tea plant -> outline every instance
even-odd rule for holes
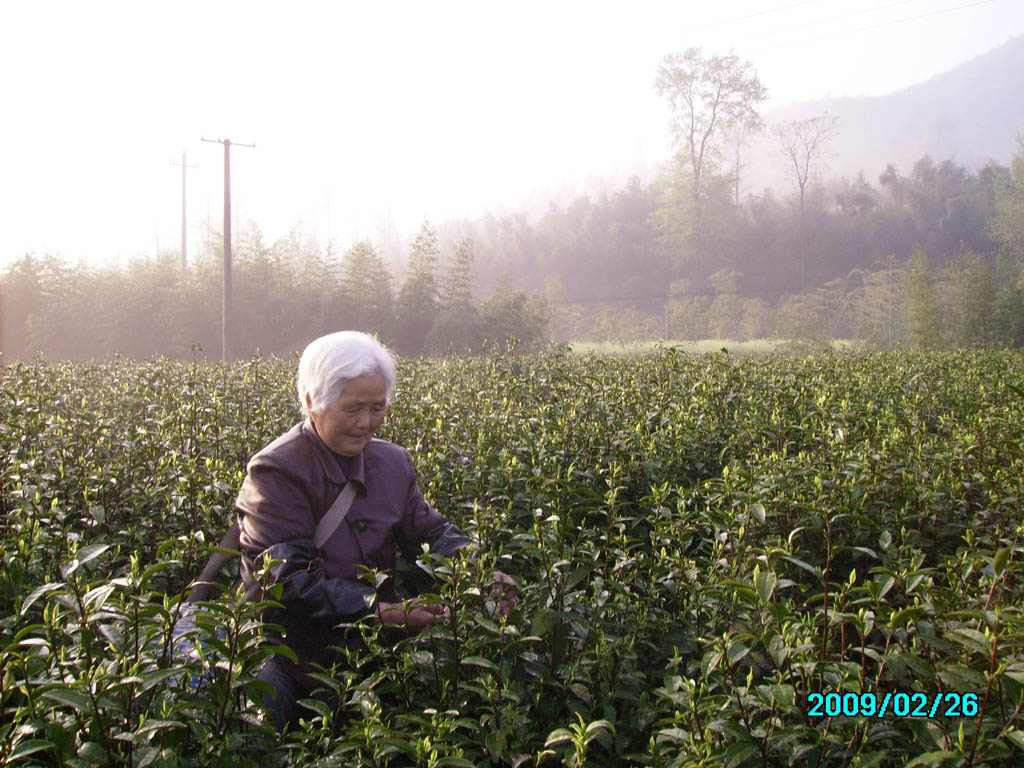
[[[355,624],[368,649],[317,673],[324,690],[305,701],[302,727],[281,737],[262,718],[257,668],[274,649],[261,645],[260,609],[233,592],[233,566],[182,653],[170,636],[188,586],[229,524],[247,458],[297,421],[293,361],[256,358],[230,367],[164,360],[66,364],[20,363],[0,369],[0,710],[0,762],[6,765],[727,766],[1007,765],[1024,763],[1024,579],[1021,502],[1024,497],[1024,360],[1001,352],[741,358],[660,350],[633,359],[547,353],[401,362],[394,403],[381,435],[411,449],[425,496],[480,543],[452,561],[425,554],[398,574],[405,591],[446,605],[448,618],[417,638]],[[857,694],[864,703],[896,694],[975,693],[978,711],[967,717],[827,713],[809,716],[811,693]],[[494,569],[512,574],[521,586],[514,613],[500,617],[490,580]]]

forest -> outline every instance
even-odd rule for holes
[[[786,339],[813,346],[844,339],[871,348],[1019,347],[1024,341],[1024,138],[1010,164],[969,168],[949,159],[919,158],[908,170],[889,165],[877,179],[827,176],[830,143],[843,127],[828,114],[766,126],[757,108],[766,95],[752,66],[734,56],[707,56],[695,49],[664,57],[654,87],[673,106],[674,153],[650,181],[636,177],[616,189],[607,184],[532,216],[522,211],[422,226],[411,242],[397,250],[389,237],[323,245],[300,221],[287,235],[266,243],[256,221],[240,225],[233,246],[233,354],[289,354],[322,332],[346,326],[374,332],[405,356],[479,351],[513,337],[526,346],[555,341],[631,342],[655,339]],[[186,267],[174,251],[139,256],[126,265],[74,264],[59,254],[26,254],[10,263],[0,279],[2,351],[6,359],[101,357],[111,355],[219,356],[220,347],[222,260],[220,233],[209,227]],[[745,149],[751,136],[771,134],[790,185],[784,190],[742,194]]]

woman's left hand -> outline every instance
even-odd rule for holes
[[[378,608],[377,621],[382,624],[388,624],[400,626],[410,632],[417,633],[440,620],[448,617],[449,613],[445,607],[437,604],[428,603],[417,598],[396,603],[379,603]]]
[[[518,586],[513,578],[500,571],[494,571],[490,588],[490,594],[499,600],[498,607],[498,618],[508,617],[518,602]]]

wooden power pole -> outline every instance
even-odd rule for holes
[[[187,230],[186,207],[186,169],[189,167],[197,167],[188,165],[186,152],[183,148],[181,165],[182,171],[181,213],[181,272],[183,281],[186,279],[188,271],[187,258]],[[171,165],[180,165],[172,161]]]
[[[230,146],[256,147],[254,144],[244,144],[234,143],[229,139],[208,140],[202,137],[202,141],[214,143],[221,143],[224,147],[224,226],[223,237],[224,267],[222,313],[222,361],[229,364],[233,359],[232,331],[231,276],[231,215],[230,192]]]

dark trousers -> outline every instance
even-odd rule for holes
[[[346,663],[343,655],[330,649],[344,646],[361,654],[368,649],[358,637],[332,637],[319,648],[307,646],[294,648],[302,660],[298,665],[282,655],[273,655],[265,662],[258,675],[258,679],[270,683],[275,692],[264,697],[264,705],[268,715],[279,731],[283,733],[286,729],[297,727],[300,716],[313,717],[312,711],[298,704],[299,699],[316,698],[326,702],[333,708],[338,704],[337,698],[318,681],[310,677],[308,673],[319,666],[329,670],[333,664]],[[409,637],[408,633],[397,627],[381,627],[379,639],[386,646],[393,647],[401,640]],[[359,666],[364,675],[376,668],[376,663]],[[279,644],[285,641],[278,639]]]
[[[307,675],[299,666],[280,656],[275,655],[266,661],[258,675],[258,679],[269,683],[275,690],[265,695],[264,704],[267,714],[278,730],[283,733],[287,729],[297,727],[301,716],[313,717],[315,713],[297,704],[300,699],[314,697],[314,690],[321,689],[315,696],[332,704],[336,703],[331,695],[323,689],[322,684]]]

